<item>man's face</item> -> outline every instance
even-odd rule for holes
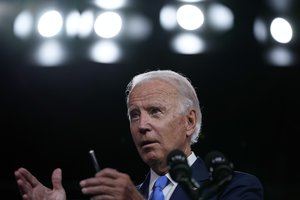
[[[166,158],[169,152],[175,149],[180,149],[187,152],[191,149],[189,144],[191,131],[187,129],[188,124],[188,119],[186,115],[180,113],[181,109],[178,93],[172,85],[164,81],[158,80],[152,80],[136,86],[132,91],[129,97],[128,108],[130,120],[130,127],[132,136],[137,149],[142,159],[151,167],[160,166],[166,167]]]

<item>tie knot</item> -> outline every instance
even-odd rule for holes
[[[160,176],[156,181],[153,188],[153,191],[150,197],[150,200],[165,200],[165,198],[162,190],[165,188],[168,183],[168,178],[165,176]]]
[[[168,178],[165,176],[160,176],[155,183],[154,188],[159,187],[157,188],[164,189],[164,186],[165,188],[168,182]]]

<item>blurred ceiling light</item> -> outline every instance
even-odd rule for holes
[[[299,24],[298,15],[299,1],[293,0],[288,0],[284,1],[280,0],[266,0],[265,4],[262,4],[261,10],[256,17],[254,21],[253,28],[254,35],[256,40],[261,44],[262,50],[262,57],[266,62],[272,66],[295,66],[299,61],[296,56],[299,45],[299,38],[297,34],[295,34],[297,30],[297,26],[292,26]]]
[[[209,22],[211,26],[212,27],[216,30],[220,31],[224,31],[228,30],[232,28],[234,23],[234,16],[231,10],[227,7],[221,4],[217,3],[213,3],[207,10],[207,19],[209,19]]]
[[[93,30],[94,19],[94,15],[92,11],[90,10],[84,10],[81,14],[78,26],[78,34],[80,38],[85,38],[89,37],[89,36]]]
[[[167,30],[171,30],[177,27],[176,13],[177,11],[175,6],[167,5],[163,7],[160,12],[160,23],[163,28]]]
[[[41,44],[40,45],[34,53],[34,59],[37,64],[44,66],[56,66],[60,64],[62,64],[65,59],[66,55],[66,53],[62,46],[58,41],[54,40],[48,40],[46,41],[45,41]]]
[[[32,32],[33,28],[33,17],[31,13],[27,10],[25,10],[23,11],[17,15],[16,19],[15,17],[14,25],[13,30],[14,28],[14,34],[18,37],[24,39],[28,38]]]
[[[181,2],[190,3],[194,3],[204,1],[206,0],[178,0]]]
[[[113,41],[98,41],[98,42],[94,44],[91,48],[89,52],[89,56],[93,61],[101,63],[114,63],[120,60],[122,52],[121,53],[121,49],[118,45],[118,44]]]
[[[104,9],[110,9],[108,10],[118,9],[124,7],[126,4],[127,3],[126,0],[94,0],[94,4]]]
[[[203,52],[205,48],[204,41],[199,37],[194,34],[190,33],[181,33],[183,34],[179,34],[173,38],[171,45],[174,51],[178,53],[185,54],[197,54]]]
[[[148,19],[141,15],[135,14],[137,15],[134,15],[127,17],[126,22],[126,27],[124,27],[124,31],[126,34],[128,38],[135,40],[143,40],[149,37],[152,32],[152,25],[150,21]]]
[[[52,37],[56,35],[61,31],[63,24],[63,20],[61,15],[58,11],[54,10],[50,11],[48,11],[43,14],[40,18],[38,22],[38,32],[44,37]]]
[[[222,41],[217,41],[222,35],[217,33],[228,31],[234,26],[234,15],[230,8],[220,3],[202,0],[177,0],[177,2],[169,0],[168,3],[161,8],[159,18],[160,24],[164,30],[168,31],[171,36],[169,42],[171,49],[177,53],[188,54],[197,54],[202,53],[205,51],[218,49],[220,47],[213,44],[217,44],[222,45]]]
[[[71,37],[75,37],[79,32],[79,28],[78,24],[80,24],[80,15],[79,11],[75,10],[74,10],[69,13],[69,14],[66,18],[65,27],[66,25],[65,29],[66,27],[66,32],[67,36]]]
[[[271,23],[270,28],[270,32],[272,36],[277,42],[285,44],[291,41],[293,35],[293,31],[291,26],[289,22],[286,20],[282,18],[275,18]]]
[[[133,9],[123,8],[119,11],[108,11],[104,9],[112,9],[121,8],[128,0],[118,0],[106,1],[97,1],[103,9],[99,9],[97,5],[88,3],[84,3],[79,7],[73,5],[69,8],[69,4],[60,5],[57,1],[46,2],[42,1],[35,5],[29,4],[29,9],[13,16],[14,22],[14,27],[15,35],[22,39],[31,36],[30,40],[30,45],[26,46],[25,51],[31,52],[31,42],[34,42],[34,45],[39,47],[34,56],[32,62],[47,66],[59,65],[63,60],[64,55],[75,56],[71,59],[81,59],[81,55],[92,44],[93,46],[89,52],[88,56],[97,62],[108,63],[116,62],[125,57],[123,53],[126,53],[126,58],[134,50],[131,45],[142,40],[149,38],[153,30],[153,25],[151,19],[146,17],[143,13],[139,14]],[[41,44],[45,39],[40,37],[36,37],[35,33],[50,40],[59,34],[62,44],[46,43]],[[69,52],[64,52],[64,49],[60,48],[63,45],[70,45],[72,49],[79,46],[83,48],[73,49]],[[130,51],[122,52],[123,45],[130,49]],[[104,40],[100,43],[94,44],[100,38]],[[70,38],[74,40],[68,40]]]
[[[97,17],[94,24],[94,29],[97,35],[104,38],[110,38],[114,37],[120,33],[122,26],[122,19],[120,15],[118,13],[114,12],[104,12]]]
[[[178,23],[183,29],[190,30],[195,30],[201,27],[204,22],[204,16],[201,10],[197,7],[193,5],[184,5],[180,7],[179,7],[177,11],[176,18]]]
[[[257,18],[256,20],[255,18],[253,32],[255,37],[258,41],[262,43],[266,43],[268,38],[268,31],[267,26],[265,22],[265,21],[260,18]]]
[[[276,66],[280,66],[285,67],[283,66],[288,66],[294,63],[294,58],[295,58],[292,52],[286,48],[282,47],[275,47],[277,48],[273,48],[269,51],[268,51],[266,56],[269,63],[270,63]]]
[[[222,32],[230,30],[234,24],[234,15],[231,9],[227,6],[220,3],[216,3],[207,1],[192,1],[195,3],[178,3],[172,2],[166,5],[161,8],[159,17],[160,23],[163,28],[168,31],[178,31],[178,25],[185,30],[190,31],[201,30],[201,32],[209,31],[207,30],[210,29],[215,32]]]

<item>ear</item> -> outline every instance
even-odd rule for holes
[[[196,111],[193,109],[189,111],[186,116],[186,124],[187,136],[193,135],[191,134],[194,132],[196,125],[197,120]]]

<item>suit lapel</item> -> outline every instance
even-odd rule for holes
[[[145,180],[141,184],[137,186],[138,191],[142,194],[145,199],[148,199],[149,189],[150,175],[150,171],[146,176]]]

